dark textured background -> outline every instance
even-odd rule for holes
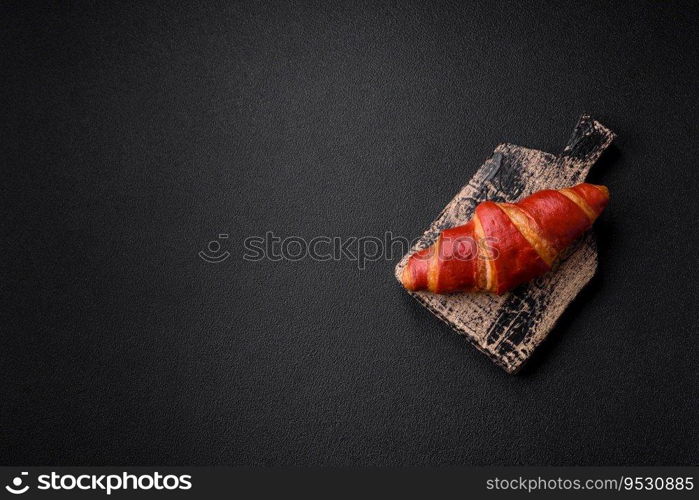
[[[1,88],[2,318],[0,337],[0,461],[4,464],[241,464],[264,465],[540,464],[686,464],[699,462],[697,347],[697,88],[699,49],[696,2],[614,2],[529,3],[520,9],[486,1],[475,3],[372,2],[156,4],[133,7],[73,3],[56,8],[3,3],[0,14]],[[395,260],[374,262],[361,272],[353,262],[243,262],[242,238],[270,230],[282,236],[419,234],[502,140],[558,153],[584,110],[618,133],[616,145],[593,171],[591,180],[609,185],[614,201],[597,226],[601,258],[599,274],[564,316],[550,338],[520,375],[508,376],[401,291],[392,274]],[[219,265],[205,264],[196,253],[223,231],[232,257]]]

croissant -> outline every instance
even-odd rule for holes
[[[539,191],[513,204],[487,201],[476,206],[474,217],[467,224],[444,230],[433,245],[415,253],[410,258],[401,276],[402,285],[410,291],[425,290],[436,293],[447,293],[459,291],[482,291],[501,294],[548,271],[565,248],[589,229],[608,203],[609,191],[605,186],[583,183],[569,188]]]

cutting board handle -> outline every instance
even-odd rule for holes
[[[592,164],[596,161],[603,152],[607,149],[614,139],[615,135],[613,132],[600,123],[594,120],[587,114],[583,114],[579,119],[568,142],[561,155],[562,156]]]

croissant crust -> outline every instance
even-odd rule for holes
[[[459,291],[482,291],[501,294],[548,271],[566,247],[588,230],[607,205],[610,191],[604,186],[583,183],[569,188],[539,191],[513,204],[486,201],[476,207],[473,219],[466,224],[443,231],[432,246],[417,252],[411,256],[401,276],[402,283],[409,291],[426,290],[436,293],[447,293]]]

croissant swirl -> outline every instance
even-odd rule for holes
[[[401,276],[401,282],[409,291],[426,290],[436,293],[447,293],[459,291],[483,291],[501,294],[548,271],[564,249],[589,229],[608,203],[610,191],[604,186],[583,183],[569,188],[539,191],[513,204],[487,201],[476,206],[474,218],[466,224],[443,231],[432,246],[417,252],[411,256]]]

